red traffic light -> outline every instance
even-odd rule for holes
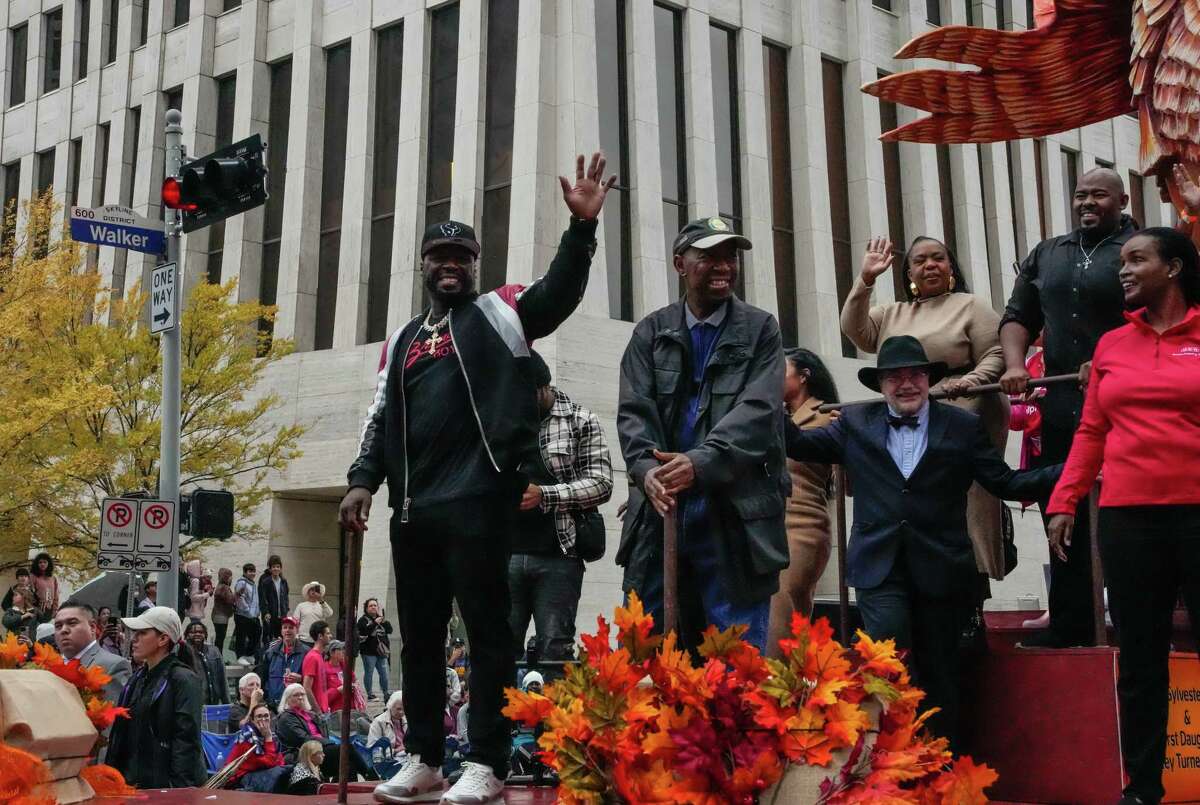
[[[180,179],[176,177],[169,177],[164,180],[162,188],[162,200],[165,206],[169,208],[189,212],[196,211],[198,207],[197,203],[192,199],[185,200]]]

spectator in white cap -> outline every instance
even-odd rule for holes
[[[130,784],[140,788],[171,788],[200,786],[206,778],[200,737],[202,696],[200,680],[192,669],[190,657],[182,658],[175,653],[177,645],[184,655],[192,652],[185,646],[179,646],[183,631],[179,616],[171,607],[154,606],[136,617],[122,619],[125,626],[133,632],[131,643],[132,658],[139,666],[121,693],[119,705],[129,709],[129,718],[116,720],[110,739],[107,762],[119,770]]]
[[[529,692],[532,686],[534,693],[541,693],[544,685],[544,677],[539,671],[530,671],[523,676],[522,684],[522,688],[525,692]]]
[[[300,639],[310,647],[314,644],[310,634],[311,627],[319,621],[332,622],[334,614],[333,610],[325,600],[325,587],[320,581],[309,581],[302,589],[302,601],[298,603],[293,613],[295,618],[299,621],[298,632]]]

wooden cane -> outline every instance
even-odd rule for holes
[[[344,805],[348,800],[348,783],[351,770],[350,753],[353,749],[350,742],[353,695],[352,675],[356,654],[356,611],[359,589],[359,581],[362,547],[362,535],[352,530],[343,530],[342,604],[344,613],[345,661],[342,674],[343,691],[341,712],[339,760],[338,803]]]
[[[678,533],[677,510],[673,508],[663,517],[664,533],[663,579],[663,599],[664,615],[663,634],[678,633]]]
[[[837,543],[839,602],[840,636],[843,646],[849,646],[850,622],[849,594],[846,578],[847,527],[846,486],[846,476],[842,466],[835,464],[836,510]]]
[[[1033,379],[1027,384],[1033,389],[1072,382],[1079,383],[1079,377],[1077,373],[1073,373]],[[1000,383],[992,383],[970,387],[955,395],[957,397],[972,397],[1002,391]],[[880,398],[875,398],[836,403],[827,403],[818,407],[818,411],[825,413],[836,411],[848,406],[860,405],[869,403],[878,402]],[[929,399],[934,400],[948,399],[949,395],[941,389],[933,391],[929,394]]]
[[[1098,524],[1099,500],[1099,482],[1090,491],[1088,499],[1089,519],[1089,556],[1091,572],[1094,633],[1096,646],[1107,646],[1107,629],[1105,615],[1103,570],[1100,557]]]

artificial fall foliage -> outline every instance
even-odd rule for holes
[[[77,689],[90,721],[97,731],[98,745],[102,740],[99,734],[112,725],[117,718],[128,717],[128,710],[103,698],[103,689],[112,679],[98,666],[84,667],[77,658],[67,662],[54,647],[41,643],[34,644],[31,659],[28,645],[20,642],[15,634],[10,632],[0,646],[0,670],[21,668],[45,670],[67,681]],[[52,805],[54,798],[49,792],[50,772],[40,758],[0,741],[0,802],[15,805]],[[90,783],[98,797],[130,795],[134,790],[126,784],[120,772],[106,765],[87,766],[80,775]]]
[[[793,616],[791,637],[782,641],[783,659],[768,659],[741,638],[746,627],[707,628],[699,651],[704,663],[697,666],[677,645],[675,635],[653,636],[653,622],[634,593],[627,606],[615,609],[616,649],[612,647],[610,625],[600,616],[596,635],[582,635],[581,663],[568,665],[562,679],[546,686],[544,696],[508,688],[505,715],[528,726],[544,726],[538,741],[541,759],[560,775],[559,802],[569,805],[601,803],[618,797],[630,803],[754,804],[782,777],[789,763],[829,768],[816,805],[915,803],[922,805],[970,805],[987,802],[983,790],[998,778],[994,771],[965,757],[954,759],[945,739],[930,735],[923,725],[932,711],[917,714],[924,693],[913,686],[892,640],[875,641],[862,632],[849,650],[834,640],[829,621]]]

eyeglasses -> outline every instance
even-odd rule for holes
[[[880,380],[884,380],[902,383],[920,378],[928,378],[929,374],[928,370],[924,368],[903,368],[879,371],[879,376]]]

